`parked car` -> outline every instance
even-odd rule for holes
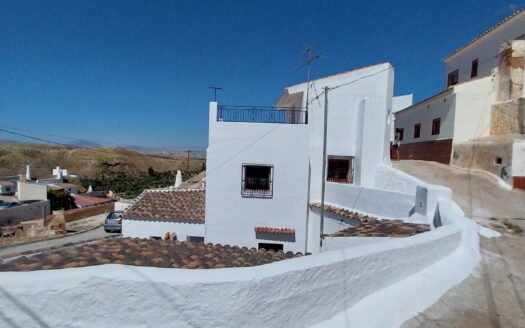
[[[104,226],[104,230],[107,232],[121,232],[122,230],[122,217],[124,212],[122,211],[113,211],[108,214],[105,220]]]

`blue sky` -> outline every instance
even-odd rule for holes
[[[109,145],[133,145],[153,147],[206,148],[207,142],[208,102],[212,99],[211,84],[223,87],[218,97],[222,104],[272,105],[285,86],[306,80],[305,69],[297,70],[304,61],[303,52],[310,45],[323,56],[313,67],[312,74],[314,78],[388,60],[396,66],[395,95],[414,93],[417,101],[443,89],[444,69],[441,58],[520,7],[525,6],[525,1],[466,0],[462,1],[334,1],[325,0],[299,1],[131,1],[36,1],[8,0],[0,2],[0,127],[60,142],[71,141],[65,137],[90,140]],[[0,131],[0,140],[13,137]]]

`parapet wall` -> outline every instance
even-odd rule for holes
[[[412,237],[331,251],[256,267],[204,270],[167,269],[117,265],[107,265],[82,268],[14,273],[8,272],[0,273],[0,304],[3,314],[0,320],[23,326],[50,326],[55,327],[82,326],[110,327],[117,326],[229,327],[233,326],[246,327],[306,327],[326,320],[352,306],[367,296],[414,274],[455,252],[461,244],[463,232],[460,225],[450,224],[429,232]]]

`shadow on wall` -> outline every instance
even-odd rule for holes
[[[256,239],[265,240],[279,241],[286,242],[294,242],[296,241],[295,234],[276,234],[270,233],[256,232],[255,235],[256,235]]]

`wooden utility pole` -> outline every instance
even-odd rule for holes
[[[325,194],[326,180],[327,150],[327,129],[328,107],[328,95],[329,87],[325,87],[324,90],[325,101],[324,102],[324,123],[323,146],[323,154],[322,177],[321,203],[320,229],[320,246],[322,247],[323,243],[324,233],[324,225],[325,203]]]
[[[190,155],[191,151],[189,150],[187,150],[187,172],[189,172],[190,159]]]

